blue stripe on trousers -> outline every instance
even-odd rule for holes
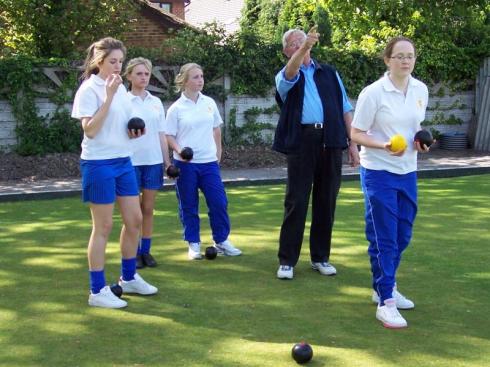
[[[371,267],[373,278],[373,287],[380,296],[381,302],[392,297],[393,288],[396,282],[396,272],[400,263],[401,256],[411,240],[413,224],[417,211],[417,176],[416,172],[401,175],[383,171],[370,170],[360,167],[361,184],[365,199],[365,205],[366,237],[369,243],[368,253],[370,257]]]
[[[228,203],[224,186],[221,179],[219,165],[217,162],[202,163],[191,163],[179,161],[175,161],[175,165],[180,168],[180,175],[176,183],[176,192],[179,205],[179,214],[183,227],[183,236],[185,241],[192,242],[200,242],[199,194],[199,190],[203,191],[208,208],[208,215],[212,232],[213,240],[218,243],[226,240],[230,232],[230,222],[227,210]]]

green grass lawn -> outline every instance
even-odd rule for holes
[[[338,270],[337,277],[323,277],[309,268],[308,237],[293,281],[276,280],[278,235],[282,217],[283,186],[228,187],[233,241],[245,254],[237,258],[219,258],[214,261],[188,261],[186,244],[181,240],[181,229],[176,212],[176,201],[174,192],[165,192],[158,195],[153,253],[159,263],[159,268],[141,270],[143,277],[160,288],[154,297],[126,296],[129,306],[121,311],[87,307],[88,281],[86,246],[91,227],[88,208],[77,198],[0,204],[0,249],[0,366],[295,366],[289,352],[295,342],[305,340],[313,346],[314,356],[311,366],[469,366],[480,367],[490,365],[490,323],[488,314],[490,301],[490,175],[445,179],[419,180],[419,209],[413,241],[405,254],[399,273],[398,282],[401,291],[416,302],[416,310],[402,312],[410,325],[406,330],[386,330],[375,318],[375,305],[371,304],[370,273],[363,230],[363,201],[358,182],[344,182],[339,197],[331,260]],[[108,248],[106,274],[108,281],[115,281],[119,274],[120,258],[117,239],[121,221],[117,218]],[[203,246],[210,245],[210,232],[203,204],[202,236]]]

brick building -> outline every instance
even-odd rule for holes
[[[153,48],[160,47],[165,39],[172,37],[172,33],[182,28],[191,26],[184,21],[184,12],[185,0],[173,0],[161,1],[162,5],[171,5],[168,7],[160,7],[158,1],[142,0],[135,0],[136,4],[138,8],[137,15],[132,25],[131,31],[127,32],[125,36],[125,43],[129,46],[135,46],[149,48]],[[164,9],[170,9],[170,12]]]
[[[185,20],[185,8],[190,2],[190,0],[149,0],[150,5],[157,8],[161,9],[167,12],[175,15]]]

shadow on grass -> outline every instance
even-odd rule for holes
[[[488,307],[489,254],[486,248],[490,238],[487,227],[490,217],[488,176],[420,181],[420,206],[412,244],[404,257],[398,281],[401,290],[415,300],[417,308],[410,312],[402,312],[409,322],[410,328],[398,332],[384,329],[375,319],[375,305],[371,304],[370,275],[364,233],[362,196],[356,182],[344,184],[339,198],[331,260],[337,267],[339,276],[325,278],[309,268],[307,236],[293,282],[275,279],[277,264],[277,241],[282,215],[283,186],[240,187],[228,190],[232,223],[232,241],[245,252],[238,258],[220,257],[214,261],[188,261],[176,212],[174,193],[160,193],[157,206],[153,252],[159,263],[159,268],[142,270],[141,274],[160,289],[154,297],[123,296],[130,302],[126,310],[93,309],[87,306],[86,244],[90,231],[89,210],[76,199],[1,204],[0,215],[5,230],[0,234],[2,253],[0,260],[0,359],[4,365],[61,365],[268,366],[294,365],[290,357],[290,349],[295,342],[305,340],[313,345],[315,356],[310,366],[345,365],[389,365],[418,366],[430,363],[442,366],[479,366],[488,358],[490,325],[483,311]],[[118,230],[121,222],[116,219],[108,250],[106,273],[108,281],[117,279],[119,272]],[[201,216],[203,246],[211,241],[205,213]]]

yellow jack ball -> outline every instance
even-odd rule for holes
[[[390,140],[391,145],[390,150],[394,152],[399,152],[397,151],[405,150],[407,147],[407,142],[405,138],[401,134],[397,134],[393,136],[392,136]]]

